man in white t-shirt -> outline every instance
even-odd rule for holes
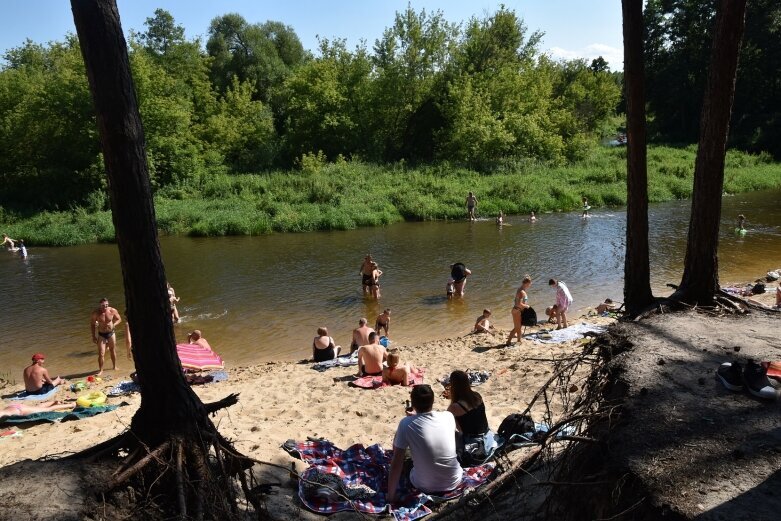
[[[454,416],[448,411],[432,411],[434,400],[434,393],[429,385],[418,385],[411,390],[411,402],[415,413],[402,419],[399,424],[393,443],[393,454],[388,480],[387,503],[393,503],[396,498],[396,490],[403,470],[406,451],[408,447],[412,454],[413,467],[410,473],[410,481],[415,488],[426,493],[446,492],[456,488],[461,482],[463,471],[457,459],[455,434],[456,428]]]

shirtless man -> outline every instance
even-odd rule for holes
[[[358,350],[358,376],[381,376],[383,373],[383,362],[387,357],[387,349],[378,342],[378,336],[376,332],[372,331],[369,335],[368,340],[368,344],[361,346]]]
[[[375,324],[375,329],[379,335],[382,332],[383,328],[385,332],[385,336],[388,336],[391,311],[389,308],[386,308],[381,314],[377,316]]]
[[[476,221],[475,209],[477,205],[477,200],[473,193],[474,192],[469,192],[467,197],[465,201],[467,208],[468,213],[468,217],[470,221]]]
[[[188,343],[198,345],[207,349],[211,350],[211,347],[207,340],[203,337],[201,331],[196,329],[191,332],[188,336]]]
[[[50,377],[47,369],[42,366],[45,360],[45,354],[37,353],[32,356],[32,364],[24,369],[23,373],[23,377],[25,385],[25,390],[30,394],[44,394],[66,381],[58,376],[53,379]]]
[[[371,286],[374,268],[371,264],[374,264],[372,257],[369,252],[365,257],[360,268],[360,272],[362,279],[362,290],[364,294],[368,294],[370,291],[370,286]]]
[[[98,363],[99,367],[98,376],[103,373],[104,360],[106,348],[108,348],[114,370],[117,369],[116,361],[115,328],[122,320],[117,310],[109,306],[108,299],[102,298],[97,309],[92,312],[90,322],[92,337],[93,341],[98,347]]]
[[[356,351],[360,346],[369,344],[369,335],[375,331],[372,328],[368,327],[366,318],[359,318],[359,327],[353,330],[351,345],[351,353]]]

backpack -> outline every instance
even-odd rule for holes
[[[537,316],[536,311],[531,307],[522,309],[524,310],[521,313],[521,321],[523,326],[532,326],[537,325]]]
[[[535,432],[535,423],[529,415],[523,415],[516,413],[514,413],[507,416],[501,423],[497,432],[498,435],[508,441],[513,434],[521,435]]]
[[[766,289],[766,287],[764,283],[759,283],[755,284],[751,291],[753,295],[754,294],[761,294],[765,293]]]

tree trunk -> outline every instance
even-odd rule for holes
[[[108,188],[121,264],[126,301],[127,319],[132,329],[134,359],[142,387],[141,407],[134,417],[131,428],[135,435],[149,445],[156,445],[168,434],[200,427],[204,420],[210,424],[202,403],[186,383],[176,351],[173,327],[166,288],[166,279],[159,246],[155,214],[147,167],[144,134],[132,79],[126,43],[121,28],[115,0],[71,0],[73,14],[97,115],[97,122],[108,179]]]
[[[700,126],[699,146],[695,165],[692,207],[683,277],[680,286],[671,298],[692,304],[712,305],[718,286],[718,241],[721,213],[721,199],[723,190],[725,153],[734,93],[739,49],[744,27],[747,0],[720,0],[714,31],[709,74],[703,104]]]
[[[644,75],[642,0],[622,0],[624,47],[624,70],[625,96],[627,103],[627,214],[624,289],[624,300],[627,312],[631,316],[637,316],[654,301],[650,285],[650,273],[648,235],[648,201]]]

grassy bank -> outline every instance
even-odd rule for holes
[[[472,190],[479,199],[478,215],[493,216],[501,210],[509,214],[572,210],[580,207],[583,194],[594,207],[623,205],[626,201],[625,148],[598,148],[588,159],[576,164],[556,167],[534,164],[505,165],[488,175],[445,164],[411,169],[401,165],[379,166],[356,162],[323,163],[314,158],[304,161],[302,170],[255,175],[211,175],[187,184],[162,190],[154,196],[160,233],[197,236],[254,235],[276,232],[295,232],[383,225],[404,220],[463,219],[465,194]],[[109,211],[80,208],[65,212],[46,212],[23,219],[0,211],[0,230],[14,238],[23,238],[30,245],[66,245],[113,241],[113,227]],[[649,196],[651,202],[688,198],[691,194],[696,147],[677,148],[656,146],[649,149]],[[781,164],[771,162],[768,157],[728,152],[724,191],[732,193],[781,187]],[[103,203],[96,197],[96,208]]]

